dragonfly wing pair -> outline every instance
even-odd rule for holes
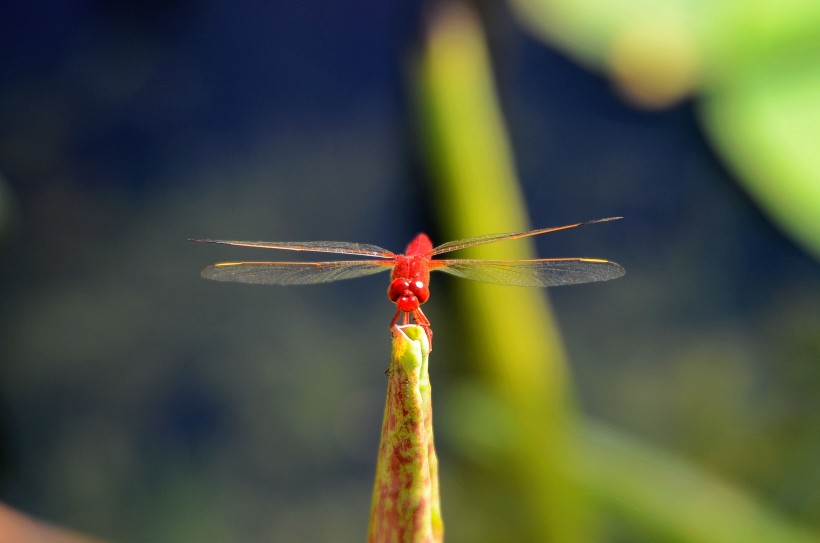
[[[624,275],[624,268],[613,262],[595,259],[543,259],[539,260],[504,261],[500,260],[440,260],[431,262],[431,271],[439,271],[462,278],[503,285],[518,286],[548,287],[610,280]],[[204,278],[219,281],[255,284],[284,285],[317,284],[366,276],[390,270],[392,266],[388,261],[338,261],[333,262],[226,262],[207,267],[201,273]]]
[[[548,287],[609,280],[622,276],[625,270],[616,263],[606,260],[586,258],[535,259],[529,260],[460,260],[456,259],[430,260],[433,256],[479,245],[533,236],[589,224],[616,220],[619,216],[568,225],[515,233],[485,235],[445,243],[434,248],[424,256],[428,259],[430,271],[440,271],[462,278],[503,285]],[[359,243],[330,241],[296,242],[236,241],[203,239],[193,241],[249,247],[342,254],[371,257],[377,260],[362,260],[315,262],[226,262],[207,267],[201,272],[204,278],[220,281],[278,285],[316,284],[371,275],[392,269],[397,254],[377,246]]]

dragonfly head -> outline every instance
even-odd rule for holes
[[[398,309],[403,312],[409,312],[417,310],[421,304],[425,303],[429,297],[429,289],[427,285],[424,281],[403,279],[398,278],[391,281],[387,291],[388,297],[392,302],[396,303]]]

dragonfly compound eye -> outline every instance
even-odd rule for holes
[[[390,284],[387,290],[387,294],[389,299],[393,302],[398,303],[400,297],[402,297],[410,288],[410,282],[405,279],[394,279]]]
[[[418,300],[419,304],[425,303],[429,298],[430,293],[429,288],[422,280],[417,280],[410,283],[409,288]]]

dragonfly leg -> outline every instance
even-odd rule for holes
[[[402,319],[402,325],[406,325],[409,324],[411,313],[415,323],[423,328],[427,334],[430,351],[432,351],[432,340],[433,334],[430,322],[421,310],[422,309],[417,309],[411,312],[403,312],[400,310],[396,312],[390,324],[391,333],[395,336],[397,332],[397,323],[401,315]]]
[[[428,337],[429,349],[430,353],[432,350],[432,343],[433,333],[429,319],[425,315],[420,308],[413,311],[413,317],[417,325],[421,326],[425,331]]]
[[[400,310],[398,310],[395,314],[389,326],[392,336],[396,337],[399,332],[398,329],[398,321],[400,316],[402,316],[404,325],[408,324],[408,315]]]

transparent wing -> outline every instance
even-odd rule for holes
[[[430,270],[439,271],[463,278],[502,285],[547,287],[610,280],[624,275],[625,271],[619,264],[606,260],[582,258],[568,258],[564,259],[545,259],[506,261],[484,260],[432,260]]]
[[[299,242],[271,242],[259,241],[255,242],[205,239],[191,239],[190,241],[238,246],[299,251],[345,254],[383,258],[394,258],[395,254],[383,248],[373,245],[351,242],[325,241]]]
[[[225,262],[206,267],[201,273],[201,277],[218,281],[258,284],[285,285],[315,284],[355,278],[390,270],[392,266],[391,262],[369,261],[305,262]]]
[[[435,247],[430,254],[431,256],[484,244],[516,239],[569,229],[584,225],[610,221],[620,219],[623,217],[611,217],[601,219],[586,221],[568,225],[539,229],[525,232],[492,234],[474,237],[448,242]]]

